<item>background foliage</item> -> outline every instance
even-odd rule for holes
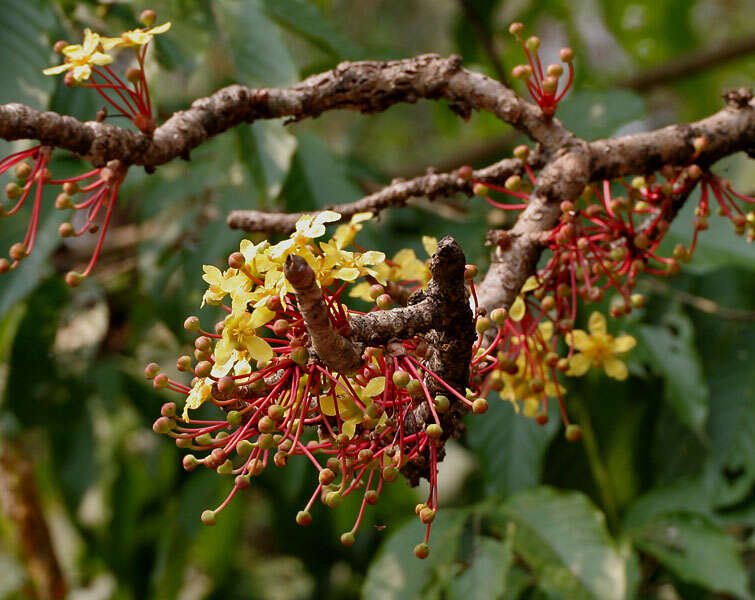
[[[430,559],[416,561],[410,551],[421,535],[412,509],[420,494],[399,482],[390,487],[349,550],[337,538],[351,523],[354,506],[316,511],[311,528],[296,527],[293,518],[311,490],[312,475],[302,461],[266,474],[230,506],[214,528],[202,528],[198,514],[224,494],[227,482],[210,472],[183,473],[178,450],[149,430],[164,398],[142,379],[142,366],[152,360],[168,365],[189,346],[181,321],[199,309],[202,263],[220,264],[241,238],[223,224],[228,209],[247,207],[305,210],[354,199],[397,176],[420,175],[429,164],[442,168],[493,162],[523,140],[490,115],[475,115],[465,124],[442,103],[423,102],[377,115],[328,114],[311,123],[256,123],[227,133],[196,150],[190,160],[129,176],[114,230],[96,276],[72,294],[59,275],[89,249],[60,243],[54,232],[62,217],[48,210],[39,247],[19,270],[0,279],[0,437],[22,447],[35,464],[47,519],[74,598],[379,599],[441,598],[510,599],[749,598],[755,569],[755,280],[752,247],[733,235],[727,222],[712,220],[693,263],[667,283],[646,282],[649,307],[612,326],[633,333],[641,342],[631,357],[631,380],[622,384],[597,375],[569,385],[568,408],[585,430],[582,443],[567,444],[554,422],[542,429],[494,397],[487,415],[469,419],[467,433],[441,466],[442,510],[433,530]],[[575,132],[590,139],[704,117],[721,106],[720,90],[755,81],[755,60],[746,55],[639,92],[626,86],[629,77],[688,53],[753,35],[755,16],[747,0],[382,0],[167,0],[123,2],[0,0],[0,103],[17,101],[90,120],[99,107],[94,96],[39,73],[52,61],[51,43],[60,38],[76,40],[86,25],[111,35],[133,27],[139,10],[151,7],[174,28],[157,41],[149,75],[162,119],[225,84],[286,85],[350,58],[392,59],[424,52],[461,53],[468,67],[497,75],[483,40],[489,37],[507,71],[522,58],[505,28],[516,19],[541,36],[546,57],[568,42],[576,50],[577,81],[558,113]],[[390,252],[409,245],[421,252],[419,233],[457,235],[470,259],[485,265],[484,230],[501,219],[478,199],[462,199],[390,212],[363,233],[363,245]],[[29,591],[12,524],[0,519],[0,598],[22,598]],[[738,155],[715,167],[745,193],[755,192],[753,165]],[[0,248],[18,240],[23,218],[0,220]],[[689,213],[680,215],[672,229],[684,240],[691,232]],[[54,172],[77,169],[76,161],[58,152]]]

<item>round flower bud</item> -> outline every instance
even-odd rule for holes
[[[225,462],[227,458],[226,452],[221,448],[215,448],[210,454],[210,459],[216,464],[221,464]]]
[[[185,355],[178,358],[176,364],[177,369],[181,372],[186,372],[191,370],[192,366],[192,361],[191,356]]]
[[[382,285],[378,284],[373,284],[369,289],[369,296],[372,300],[376,300],[385,293],[385,289]]]
[[[560,65],[555,63],[548,66],[546,71],[548,76],[555,77],[556,79],[560,78],[563,73],[563,67]]]
[[[239,457],[244,458],[248,457],[251,453],[253,449],[253,444],[248,440],[243,440],[236,444],[235,448],[236,452]]]
[[[245,263],[245,259],[242,253],[238,252],[233,252],[235,253],[230,254],[228,258],[228,263],[230,267],[236,269],[240,269],[244,267]]]
[[[202,447],[209,446],[213,443],[212,435],[208,433],[204,433],[199,435],[194,438],[195,444]]]
[[[69,196],[72,196],[78,193],[80,190],[79,186],[77,182],[67,182],[62,185],[63,192]]]
[[[172,430],[175,424],[173,420],[166,416],[161,416],[154,422],[152,427],[154,432],[160,434],[166,434]]]
[[[548,75],[543,79],[542,84],[542,88],[545,93],[550,94],[554,94],[557,88],[558,84],[558,78]]]
[[[183,457],[182,462],[183,468],[188,472],[194,471],[200,463],[193,454],[188,454]]]
[[[464,278],[468,281],[474,279],[478,274],[478,267],[472,264],[466,264],[464,271]]]
[[[641,294],[637,293],[630,296],[630,301],[633,308],[642,308],[645,304],[645,296]]]
[[[75,232],[73,225],[69,222],[64,222],[59,225],[58,230],[59,235],[64,238],[72,237]]]
[[[436,515],[436,511],[429,507],[425,507],[420,510],[419,515],[420,520],[425,524],[428,524],[432,523]]]
[[[154,10],[150,9],[146,9],[141,12],[139,16],[139,21],[146,27],[151,27],[154,25],[156,18],[156,14]]]
[[[19,242],[12,245],[9,250],[9,257],[15,261],[20,261],[27,256],[26,246]]]
[[[335,491],[325,493],[324,502],[329,508],[337,508],[342,502],[342,498],[339,492]]]
[[[193,315],[186,318],[184,322],[183,326],[186,331],[193,332],[198,332],[200,329],[200,321],[198,317]]]
[[[390,308],[393,303],[393,300],[389,294],[384,294],[379,295],[376,299],[376,304],[380,309],[385,310]]]
[[[267,414],[272,420],[278,422],[284,419],[285,414],[285,410],[283,406],[277,405],[272,405],[268,407]]]
[[[469,181],[473,174],[473,170],[471,166],[467,165],[464,165],[458,169],[457,173],[460,178],[465,181]]]
[[[559,55],[561,60],[566,63],[570,63],[573,59],[573,50],[569,47],[565,47],[560,50]]]
[[[411,379],[408,383],[406,387],[407,390],[412,397],[421,397],[423,393],[423,389],[422,385],[420,381],[416,379]]]
[[[221,475],[231,475],[233,470],[233,466],[232,462],[228,459],[227,459],[216,468],[216,472]]]
[[[574,442],[578,441],[581,437],[582,433],[580,426],[575,424],[571,424],[566,427],[565,436],[566,440],[570,442]]]
[[[205,378],[210,376],[212,369],[212,364],[208,361],[200,361],[195,367],[194,372],[197,377]]]
[[[508,28],[510,34],[517,36],[521,35],[524,29],[524,27],[523,23],[519,22],[514,22],[510,24],[509,29]]]
[[[372,505],[376,505],[379,500],[379,495],[376,490],[370,490],[365,493],[364,497],[367,504]]]
[[[265,305],[269,310],[276,312],[282,309],[282,305],[281,300],[278,295],[274,295],[267,298]]]
[[[258,443],[260,448],[264,450],[268,450],[273,449],[276,445],[272,435],[268,433],[262,433],[258,438]]]
[[[482,183],[475,183],[473,187],[473,194],[479,196],[487,196],[489,189]]]
[[[210,338],[206,336],[200,336],[195,339],[194,345],[196,349],[205,352],[209,352],[212,347],[212,342]]]
[[[443,431],[440,425],[434,423],[427,426],[425,430],[426,434],[430,439],[437,440],[441,438]]]
[[[312,517],[310,512],[302,510],[297,513],[296,518],[296,523],[301,526],[309,526],[312,522]]]
[[[392,377],[394,385],[400,388],[405,388],[409,384],[410,380],[410,376],[408,372],[400,370],[394,372]]]
[[[14,182],[9,182],[5,187],[5,191],[6,197],[10,200],[16,200],[21,196],[22,190],[21,186]]]
[[[161,414],[163,417],[167,417],[171,418],[175,416],[176,412],[176,404],[173,402],[166,402],[161,407]]]
[[[523,161],[527,159],[529,155],[530,150],[528,146],[524,145],[520,145],[514,148],[513,156]]]
[[[0,274],[4,274],[8,272],[10,269],[11,264],[8,260],[4,258],[0,258]]]
[[[158,375],[160,371],[160,366],[156,363],[153,362],[148,364],[145,368],[144,372],[147,379],[154,379]]]
[[[486,399],[482,398],[477,398],[473,403],[472,412],[477,415],[484,414],[488,409],[488,403]]]
[[[530,52],[538,52],[540,45],[540,39],[536,36],[532,36],[527,39],[525,44],[527,48]]]
[[[238,475],[234,480],[234,486],[242,490],[247,489],[250,485],[250,477],[247,473],[247,475]]]
[[[433,402],[436,409],[439,413],[444,414],[449,410],[450,406],[450,401],[448,397],[444,395],[436,395]]]
[[[415,546],[414,551],[415,556],[420,559],[426,559],[429,555],[429,546],[425,543],[420,543]]]
[[[548,424],[547,423],[549,419],[548,414],[542,411],[541,411],[537,413],[536,414],[534,418],[534,419],[537,424],[542,426],[546,424]]]
[[[125,75],[127,80],[132,83],[136,83],[140,81],[142,72],[139,68],[133,67],[129,67],[131,68],[126,69]]]
[[[398,469],[392,466],[388,466],[390,467],[385,467],[382,471],[382,475],[384,480],[389,483],[395,481],[398,477],[399,473]]]
[[[281,468],[285,467],[288,461],[288,457],[287,453],[283,451],[280,451],[275,453],[273,460],[276,467]]]
[[[228,394],[232,393],[236,389],[236,385],[235,381],[232,376],[226,375],[219,379],[217,383],[218,391],[223,394]]]
[[[355,535],[351,532],[346,532],[341,535],[340,540],[343,545],[348,547],[353,545],[355,542]]]
[[[204,525],[209,526],[214,526],[217,522],[216,513],[211,510],[204,510],[201,515],[201,520]]]
[[[505,180],[504,187],[508,190],[512,191],[516,191],[522,188],[522,178],[518,175],[511,175]]]
[[[180,438],[175,438],[175,443],[178,448],[186,449],[187,448],[191,447],[192,443],[192,442],[191,438],[183,437],[178,437]]]
[[[18,179],[23,181],[27,180],[30,176],[32,172],[32,168],[28,163],[24,162],[19,162],[15,167],[14,171],[15,175]]]
[[[493,327],[491,319],[487,317],[480,317],[476,320],[475,327],[478,334],[483,334],[487,331]]]
[[[490,320],[495,324],[499,326],[504,325],[506,320],[508,316],[508,311],[504,308],[496,308],[491,311],[490,316]]]

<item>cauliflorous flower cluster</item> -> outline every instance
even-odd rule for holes
[[[438,447],[444,435],[440,417],[458,401],[476,412],[484,412],[485,400],[469,400],[463,392],[447,384],[422,361],[429,345],[420,338],[392,342],[383,347],[368,347],[356,372],[342,373],[329,369],[308,352],[308,333],[293,290],[284,273],[284,263],[291,253],[303,257],[314,272],[326,303],[331,327],[348,334],[348,315],[353,312],[341,300],[349,286],[352,292],[367,280],[369,296],[380,303],[390,280],[421,285],[427,281],[427,266],[407,251],[388,262],[382,252],[364,251],[352,246],[354,237],[372,213],[355,214],[348,224],[340,225],[328,241],[316,241],[326,233],[325,225],[340,219],[340,214],[328,211],[301,217],[289,238],[276,244],[243,242],[229,258],[229,269],[204,266],[204,279],[209,285],[202,302],[222,306],[228,314],[212,333],[201,329],[198,317],[188,317],[185,328],[196,333],[194,360],[189,355],[178,358],[178,369],[194,375],[190,386],[172,380],[153,363],[145,370],[157,388],[167,388],[187,396],[180,411],[173,402],[165,405],[153,429],[175,439],[177,446],[195,451],[182,461],[188,471],[201,465],[235,478],[233,490],[219,506],[202,514],[202,521],[210,526],[239,489],[243,489],[271,463],[283,468],[292,456],[305,456],[319,473],[311,499],[295,518],[301,526],[312,522],[311,510],[318,499],[328,507],[337,507],[346,495],[361,493],[362,504],[352,529],[340,537],[345,546],[353,544],[367,505],[376,504],[385,483],[394,481],[407,462],[421,460],[427,467],[430,490],[427,501],[417,508],[418,517],[427,525],[425,538],[415,549],[416,556],[427,557],[430,528],[437,509],[437,475]],[[226,413],[218,420],[196,419],[192,413],[208,402]],[[432,417],[427,424],[414,416],[424,404]],[[434,240],[427,239],[426,248],[434,251]],[[446,390],[445,394],[431,393],[430,388]]]

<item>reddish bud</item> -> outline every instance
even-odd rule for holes
[[[72,224],[68,222],[64,222],[59,225],[58,230],[59,235],[64,238],[71,237],[73,236],[75,232],[74,228]]]
[[[312,518],[311,514],[307,511],[302,510],[297,513],[296,519],[296,523],[301,526],[309,526],[312,522]]]
[[[472,410],[474,414],[478,415],[487,412],[488,408],[488,403],[486,399],[482,398],[477,398],[473,403]]]
[[[213,526],[217,523],[217,519],[215,511],[210,510],[204,510],[201,515],[201,519],[202,523],[206,526]]]
[[[565,47],[560,50],[559,55],[561,60],[566,63],[570,63],[573,59],[573,50],[569,47]]]
[[[473,172],[472,167],[468,165],[464,165],[458,169],[458,175],[462,180],[467,181],[472,178]]]
[[[429,546],[425,543],[420,543],[415,546],[414,551],[415,556],[420,559],[426,559],[429,555]]]
[[[228,263],[230,267],[236,269],[242,269],[245,265],[245,259],[242,253],[238,252],[233,252],[235,253],[230,254],[228,258]]]
[[[566,427],[565,434],[566,440],[570,442],[574,442],[578,441],[581,437],[582,433],[580,426],[575,424],[571,424]]]
[[[376,304],[380,309],[385,310],[389,309],[393,303],[393,300],[390,295],[386,294],[382,294],[376,298]]]
[[[161,416],[154,422],[152,427],[154,432],[160,434],[166,434],[170,432],[173,428],[175,424],[171,418],[165,416]]]

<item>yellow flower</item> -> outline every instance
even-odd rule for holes
[[[525,282],[520,290],[519,294],[512,305],[509,312],[509,316],[512,320],[517,322],[522,320],[526,312],[526,304],[523,296],[528,292],[537,289],[540,285],[540,284],[535,276],[530,276]]]
[[[63,64],[44,69],[43,73],[47,75],[54,75],[62,73],[67,70],[71,70],[75,81],[80,82],[90,78],[92,70],[92,65],[102,66],[113,62],[113,57],[100,51],[102,38],[87,27],[83,44],[68,45],[61,50],[66,60]]]
[[[437,248],[437,238],[429,236],[423,236],[422,241],[423,247],[430,258],[436,252]]]
[[[188,411],[191,409],[198,409],[204,402],[210,398],[212,389],[212,382],[205,378],[203,378],[196,381],[189,394],[184,405],[182,417],[183,421],[188,422],[189,418]]]
[[[339,225],[331,239],[336,245],[338,249],[342,249],[351,244],[357,233],[364,227],[360,224],[370,219],[374,216],[372,212],[363,212],[354,214],[348,224]]]
[[[133,47],[146,45],[151,41],[154,35],[160,34],[168,31],[172,24],[168,22],[158,26],[146,29],[136,29],[124,32],[119,37],[111,38],[102,38],[102,46],[106,50],[117,47]]]
[[[350,439],[354,437],[357,425],[361,424],[365,416],[365,412],[356,402],[353,396],[338,384],[336,394],[338,413],[342,421],[341,430]],[[373,398],[382,394],[385,388],[385,377],[381,376],[372,378],[363,388],[354,380],[350,379],[351,384],[357,392],[360,401],[367,409],[373,402]],[[324,395],[319,398],[320,408],[326,416],[336,416],[336,410],[332,392],[330,395]],[[388,418],[383,414],[378,423],[379,426]]]
[[[234,350],[244,351],[245,355],[258,361],[265,362],[271,360],[273,356],[272,348],[266,341],[257,336],[257,329],[270,321],[275,317],[275,313],[263,306],[255,309],[250,314],[247,310],[247,305],[249,301],[249,294],[235,291],[231,293],[232,299],[232,311],[225,321],[221,339],[216,345],[214,350],[215,362],[223,366],[232,358]]]
[[[211,285],[203,295],[202,306],[206,303],[213,305],[219,305],[226,295],[236,290],[248,291],[249,285],[249,280],[235,269],[228,269],[224,272],[212,265],[203,265],[204,274],[202,277],[204,281]]]
[[[370,275],[378,280],[382,279],[378,272],[370,267],[385,263],[385,254],[377,251],[355,252],[346,251],[339,248],[336,242],[332,241],[320,243],[323,255],[319,271],[322,276],[353,282],[359,277]]]
[[[567,343],[577,351],[571,358],[569,362],[569,369],[566,374],[570,376],[583,376],[591,366],[604,369],[607,375],[618,380],[625,380],[629,374],[625,363],[616,356],[625,353],[632,349],[636,344],[635,338],[629,335],[623,335],[616,338],[606,332],[606,318],[600,312],[592,312],[588,324],[589,334],[582,330],[574,330],[566,336]]]

